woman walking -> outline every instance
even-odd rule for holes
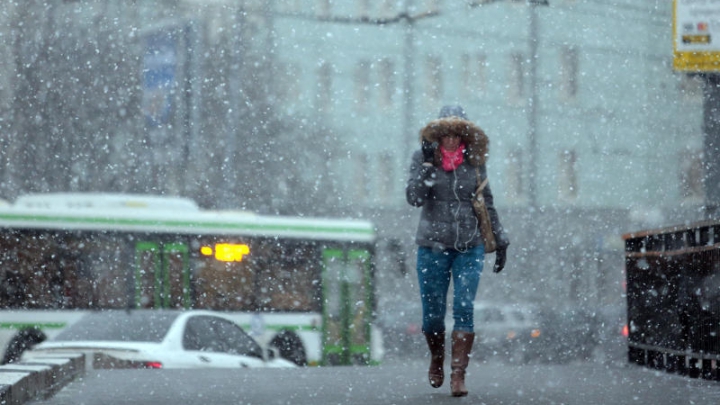
[[[485,163],[488,151],[488,138],[480,128],[468,120],[462,106],[445,106],[440,110],[439,118],[428,123],[420,132],[422,148],[413,154],[405,196],[409,204],[422,208],[416,238],[418,247],[417,269],[423,312],[422,327],[431,355],[428,377],[431,385],[436,388],[442,386],[444,379],[445,336],[445,320],[448,291],[451,279],[453,284],[453,301],[452,308],[454,324],[451,336],[451,392],[453,396],[464,396],[468,394],[465,384],[465,374],[474,339],[473,306],[484,262],[485,245],[473,207],[472,201],[479,184],[487,179]],[[494,273],[504,268],[509,241],[496,213],[490,188],[487,184],[481,191],[488,211],[497,247]]]

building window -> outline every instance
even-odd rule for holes
[[[382,16],[384,16],[388,17],[394,15],[396,11],[397,3],[395,0],[383,0],[381,5],[381,9],[380,12]]]
[[[680,158],[680,177],[681,195],[684,202],[689,203],[703,203],[705,194],[703,181],[704,173],[702,159],[702,151],[686,151],[681,153]]]
[[[377,178],[381,184],[378,184],[378,199],[382,202],[389,202],[393,201],[394,185],[395,177],[394,173],[393,154],[389,152],[383,152],[379,157],[379,161],[378,168],[379,172]]]
[[[442,0],[426,0],[426,10],[429,12],[439,12],[441,7],[441,4]]]
[[[357,0],[358,15],[361,17],[369,17],[370,11],[370,0]]]
[[[281,6],[284,6],[284,11],[292,13],[295,13],[301,11],[301,0],[285,0]]]
[[[368,159],[367,155],[363,153],[360,153],[356,155],[353,163],[354,165],[353,187],[352,193],[354,196],[354,201],[361,203],[367,201],[368,181],[367,171],[368,169]]]
[[[578,77],[579,69],[578,52],[575,47],[566,47],[561,50],[560,71],[560,84],[559,88],[563,99],[570,100],[576,97],[578,89]]]
[[[518,202],[522,200],[525,196],[523,179],[524,165],[523,152],[521,148],[516,148],[508,154],[507,165],[505,172],[506,179],[505,184],[506,196],[508,200]]]
[[[470,90],[471,84],[472,69],[471,64],[471,58],[469,54],[463,53],[460,57],[460,71],[461,69],[460,93],[463,99],[467,99],[473,91]]]
[[[317,5],[317,15],[321,17],[329,17],[331,13],[331,0],[315,0],[318,2]]]
[[[573,150],[566,150],[561,152],[560,151],[559,161],[558,186],[560,199],[564,201],[574,201],[577,197],[578,189],[576,168],[577,156],[576,152]]]
[[[477,54],[473,65],[475,69],[473,78],[472,79],[473,86],[478,93],[485,93],[487,89],[487,56],[483,53]]]
[[[10,107],[11,103],[12,103],[14,87],[12,83],[12,79],[15,68],[11,62],[12,58],[10,58],[11,52],[7,47],[0,47],[0,55],[4,56],[0,60],[0,111]]]
[[[368,102],[370,95],[370,62],[364,60],[358,62],[355,69],[355,100],[357,111],[366,111]]]
[[[325,110],[329,108],[331,104],[332,86],[332,68],[329,62],[322,62],[318,70],[317,98],[316,98],[318,110]]]
[[[393,62],[388,58],[384,58],[379,63],[379,103],[381,107],[388,107],[392,105],[395,91],[395,75]]]
[[[289,102],[293,102],[299,100],[301,95],[300,86],[301,71],[299,66],[294,63],[289,63],[284,65],[283,74],[278,91],[281,100],[285,100]]]
[[[524,78],[525,74],[524,69],[524,58],[522,53],[512,53],[510,56],[510,64],[508,72],[509,75],[508,80],[508,100],[513,103],[518,103],[522,101],[524,92]]]
[[[425,98],[430,104],[435,105],[442,97],[443,92],[442,83],[442,69],[441,58],[434,56],[428,56],[426,60],[426,69],[425,73],[426,79],[425,78],[426,85]]]
[[[486,90],[486,64],[487,62],[485,54],[478,54],[474,57],[468,54],[463,54],[461,57],[461,86],[460,93],[465,100],[470,97],[482,95]]]

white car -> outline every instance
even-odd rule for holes
[[[163,310],[109,310],[89,313],[48,341],[42,342],[23,354],[22,360],[30,360],[57,354],[82,352],[86,354],[86,369],[101,368],[232,368],[255,367],[298,367],[293,363],[279,357],[275,349],[264,349],[238,325],[221,314],[210,311],[196,310],[185,311]]]

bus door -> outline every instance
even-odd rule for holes
[[[184,309],[190,308],[190,274],[187,244],[179,243],[137,242],[135,249],[135,272],[134,276],[135,302],[135,308],[161,308]]]
[[[353,250],[325,249],[323,253],[323,337],[323,364],[332,365],[367,364],[370,360],[371,335],[370,330],[373,295],[371,272],[370,253],[366,250]]]

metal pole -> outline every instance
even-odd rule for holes
[[[537,123],[538,98],[537,89],[538,30],[537,5],[533,2],[528,4],[529,10],[529,21],[528,44],[530,62],[529,67],[529,91],[530,89],[529,104],[527,109],[528,129],[528,152],[529,156],[528,161],[528,197],[529,207],[531,211],[535,211],[537,207],[537,184],[538,169],[536,161],[537,157],[537,135],[536,131]]]
[[[244,53],[243,33],[244,27],[244,5],[239,3],[234,11],[235,17],[233,21],[235,25],[232,30],[232,37],[230,41],[232,45],[231,54],[231,61],[229,81],[229,100],[230,104],[227,112],[229,124],[225,140],[225,146],[220,185],[223,191],[222,208],[237,208],[237,167],[236,156],[240,122],[240,112],[244,98],[241,78]]]
[[[537,116],[538,104],[537,83],[538,41],[538,26],[536,5],[530,2],[528,12],[528,39],[529,65],[528,69],[529,85],[529,92],[527,109],[528,139],[528,177],[528,204],[527,211],[524,216],[524,232],[528,242],[523,261],[530,260],[537,257],[537,252],[542,251],[547,243],[543,238],[539,236],[538,224],[541,220],[539,218],[537,188],[537,183],[539,175],[537,161]]]
[[[408,151],[407,159],[408,161],[416,147],[414,132],[411,128],[414,128],[414,96],[412,74],[414,67],[414,21],[407,17],[406,22],[404,40],[404,67],[403,90],[404,97],[403,114],[403,128],[405,135],[405,145],[403,145],[404,150]],[[405,6],[406,14],[409,16],[411,12],[412,0],[406,0]]]
[[[203,73],[199,56],[206,44],[204,37],[203,22],[199,19],[193,19],[190,25],[185,28],[185,36],[188,49],[185,69],[186,75],[184,82],[185,89],[186,119],[184,131],[183,156],[184,162],[181,187],[186,196],[196,191],[191,180],[195,177],[193,171],[187,169],[196,164],[196,152],[199,140],[199,130],[202,118],[200,112],[202,104],[202,83]]]

